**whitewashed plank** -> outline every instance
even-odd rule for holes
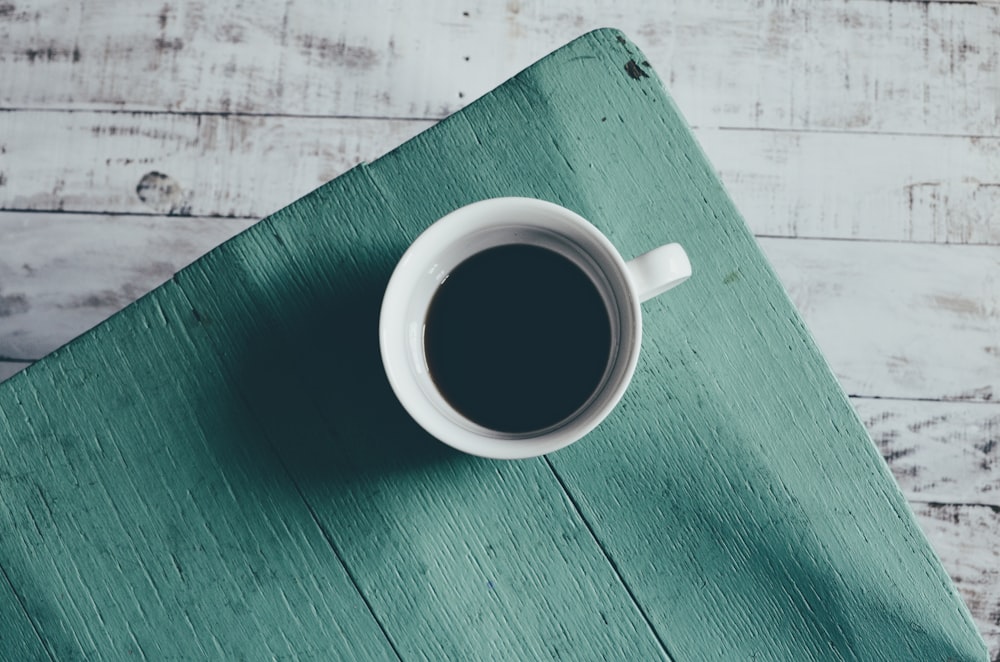
[[[0,381],[1,383],[31,364],[26,362],[17,362],[0,360]]]
[[[261,217],[279,208],[362,161],[371,161],[426,128],[431,123],[418,121],[117,113],[20,111],[0,114],[0,209]]]
[[[905,495],[911,500],[959,504],[981,504],[1000,508],[1000,404],[932,402],[854,398],[852,403]]]
[[[851,395],[989,402],[1000,398],[1000,247],[815,240],[763,239],[759,241],[845,390]]]
[[[919,523],[962,596],[989,648],[991,661],[1000,659],[1000,508],[992,507],[910,502]]]
[[[1000,244],[1000,139],[906,135],[704,130],[697,130],[699,140],[755,234],[792,237],[854,238],[953,243]]]
[[[105,319],[118,310],[168,279],[183,266],[252,223],[244,219],[198,219],[156,216],[121,217],[97,215],[0,213],[0,331],[0,357],[13,360],[31,360],[39,358]]]
[[[90,0],[76,5],[54,0],[11,0],[0,15],[0,105],[11,108],[104,108],[391,117],[439,118],[448,115],[559,45],[592,28],[613,24],[633,36],[669,85],[690,122],[704,126],[839,129],[996,136],[1000,130],[1000,56],[995,48],[1000,30],[1000,9],[982,4],[858,2],[838,1],[803,5],[776,0],[746,3],[735,0],[689,0],[673,3],[589,0],[572,4],[535,1],[406,3],[401,0],[331,3],[297,0],[275,3],[262,0],[193,0],[146,4],[117,0]]]
[[[201,215],[262,217],[361,161],[370,161],[431,125],[426,121],[80,112],[22,112],[0,114],[0,209],[60,210],[124,213],[168,212]],[[699,129],[697,135],[755,233],[760,235],[909,240],[934,242],[1000,244],[1000,138]],[[171,185],[170,194],[160,192],[166,182]]]

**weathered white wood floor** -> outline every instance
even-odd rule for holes
[[[640,45],[671,90],[808,323],[967,602],[996,659],[1000,659],[1000,4],[995,0],[943,2],[833,1],[797,4],[782,0],[548,1],[406,3],[402,0],[326,3],[315,0],[163,0],[151,4],[118,0],[0,0],[0,379],[6,378],[151,289],[198,255],[361,160],[372,159],[487,91],[536,59],[593,26],[620,26]]]

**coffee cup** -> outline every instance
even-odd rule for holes
[[[690,278],[691,266],[683,247],[671,242],[626,262],[606,236],[577,213],[551,202],[530,198],[507,197],[483,200],[455,210],[429,226],[406,250],[393,272],[383,298],[379,326],[381,358],[391,387],[407,412],[428,433],[456,449],[481,457],[511,459],[534,457],[558,450],[587,435],[610,413],[622,397],[635,371],[641,342],[641,304]]]

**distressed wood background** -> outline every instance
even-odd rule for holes
[[[406,3],[401,0],[331,3],[308,0],[168,0],[164,2],[0,0],[0,379],[5,379],[153,288],[200,254],[360,161],[371,160],[491,89],[535,60],[592,27],[619,26],[641,46],[672,92],[814,334],[975,617],[995,659],[1000,661],[1000,3],[993,0],[944,2],[830,1],[801,5],[780,0],[687,0],[659,3],[584,1]]]

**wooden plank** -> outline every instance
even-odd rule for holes
[[[362,161],[370,161],[429,126],[429,122],[414,121],[124,113],[0,112],[0,208],[23,210],[260,217],[275,210]],[[59,160],[38,158],[39,154],[60,154]]]
[[[251,224],[248,219],[200,219],[157,216],[119,216],[59,214],[6,214],[0,214],[0,336],[0,358],[30,360],[40,358],[103,320],[168,279],[183,266]]]
[[[977,402],[993,402],[1000,396],[1000,246],[963,246],[846,241],[759,240],[796,307],[811,330],[845,391],[853,395]],[[741,277],[739,267],[734,265],[733,280]]]
[[[931,503],[915,503],[913,507],[922,529],[940,556],[974,618],[988,645],[990,660],[1000,660],[1000,510],[994,506],[978,506]]]
[[[196,0],[140,5],[122,0],[94,0],[70,7],[58,0],[6,3],[0,18],[0,81],[0,105],[10,108],[85,108],[438,118],[448,115],[558,45],[592,28],[612,24],[635,36],[668,83],[690,123],[703,126],[834,129],[997,136],[1000,132],[1000,63],[995,45],[1000,28],[998,7],[963,3],[828,2],[802,7],[777,0],[749,4],[719,0],[661,4],[591,0],[571,6],[523,0],[474,6],[452,0],[428,7],[392,0],[378,0],[346,6],[295,0],[285,2]]]
[[[704,130],[695,133],[753,231],[764,236],[871,239],[949,243],[1000,244],[1000,139],[905,135]]]
[[[12,112],[0,115],[7,135],[0,140],[0,209],[67,210],[90,212],[191,214],[195,215],[261,217],[362,161],[370,161],[431,125],[425,121],[78,112]],[[1000,139],[931,136],[699,129],[696,134],[755,233],[764,235],[1000,244]],[[60,153],[60,160],[38,159],[38,153]]]
[[[955,403],[869,399],[851,399],[854,406],[907,498],[915,501],[958,504],[978,504],[1000,508],[1000,406],[974,403]]]

